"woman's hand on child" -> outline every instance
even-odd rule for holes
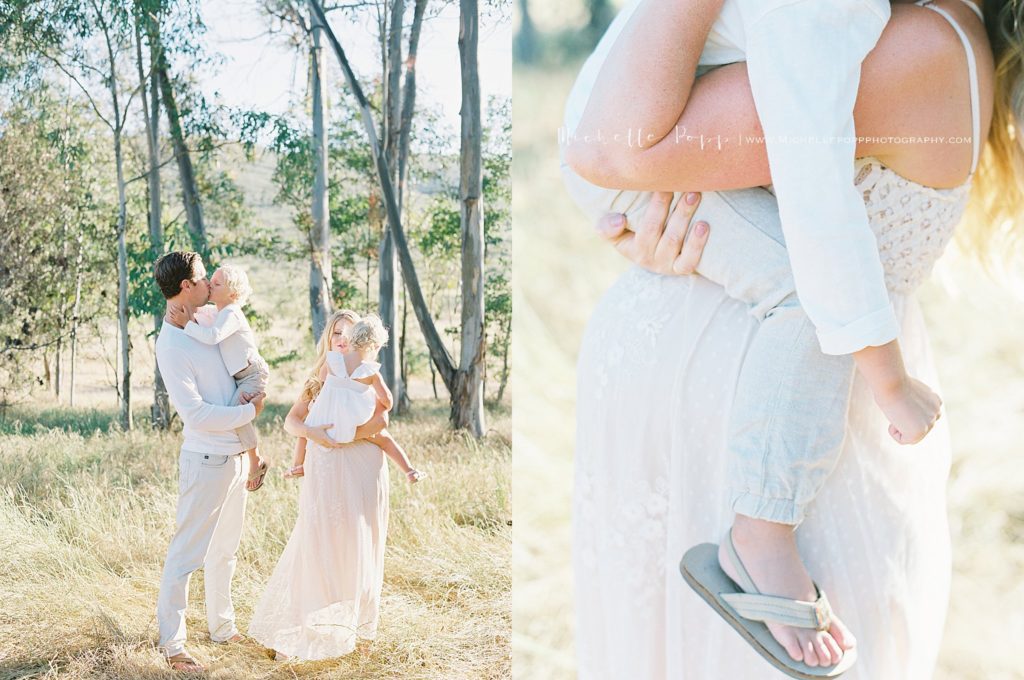
[[[709,227],[705,222],[699,222],[690,229],[690,223],[700,200],[700,193],[687,192],[669,213],[673,193],[655,192],[634,231],[629,231],[625,215],[613,213],[606,214],[597,224],[599,234],[614,245],[617,250],[632,262],[654,273],[665,275],[687,275],[695,272],[708,237]]]
[[[892,395],[877,400],[878,405],[890,422],[889,434],[898,443],[907,445],[919,442],[927,435],[941,416],[942,399],[925,384],[913,378],[908,378],[907,382]]]
[[[343,445],[334,441],[326,432],[329,428],[333,427],[333,423],[323,425],[307,426],[307,431],[305,434],[305,438],[316,443],[325,448],[339,448]]]

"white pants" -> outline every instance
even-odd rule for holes
[[[183,450],[179,458],[179,495],[176,519],[176,530],[169,546],[161,581],[157,607],[160,645],[168,657],[184,652],[189,578],[199,567],[204,569],[207,618],[211,639],[216,642],[225,641],[237,633],[230,590],[241,534],[247,493],[245,487],[248,471],[248,456],[197,453]]]

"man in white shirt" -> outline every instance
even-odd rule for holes
[[[170,543],[161,581],[157,610],[161,649],[174,670],[190,672],[203,670],[185,651],[188,586],[191,573],[203,567],[207,616],[211,640],[220,643],[243,640],[235,625],[230,589],[239,545],[246,502],[247,458],[240,455],[245,449],[234,429],[251,421],[263,410],[265,394],[245,395],[242,405],[231,405],[236,386],[216,347],[193,340],[166,315],[156,342],[156,357],[171,402],[183,421],[183,440],[179,461],[179,494],[175,533]],[[168,303],[175,303],[194,308],[206,304],[210,293],[203,262],[197,253],[176,251],[163,255],[154,266],[155,279]]]

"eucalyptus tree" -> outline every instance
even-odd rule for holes
[[[464,273],[467,262],[472,264],[469,276],[464,274],[463,303],[471,309],[463,312],[463,342],[470,345],[462,348],[459,367],[455,365],[441,338],[424,298],[402,223],[398,200],[387,156],[379,140],[370,105],[337,37],[329,25],[318,2],[310,0],[311,6],[325,24],[325,32],[338,60],[347,83],[360,110],[367,139],[372,151],[391,236],[394,240],[408,294],[433,362],[451,395],[451,422],[454,427],[469,430],[475,436],[482,436],[484,429],[482,394],[479,383],[484,341],[482,330],[483,302],[482,231],[478,242],[462,245],[470,254],[463,258]],[[467,215],[462,238],[477,239],[476,229],[482,229],[482,213],[481,197],[475,183],[479,176],[479,102],[474,113],[463,118],[463,153],[468,156],[463,165],[463,184]],[[478,71],[476,54],[479,13],[474,1],[460,8],[460,51],[463,75],[463,108],[475,98],[479,101]],[[473,145],[474,128],[477,135],[477,143]],[[474,72],[477,80],[474,96]]]
[[[131,397],[131,341],[128,329],[129,316],[126,237],[127,225],[127,203],[123,137],[129,109],[138,88],[129,86],[121,71],[132,46],[132,14],[130,5],[112,0],[90,0],[81,3],[68,0],[15,0],[12,4],[18,21],[10,28],[18,35],[12,42],[30,58],[43,60],[64,74],[77,85],[97,118],[111,133],[117,192],[116,238],[117,246],[118,320],[120,352],[120,378],[118,390],[121,426],[125,429],[132,428]]]

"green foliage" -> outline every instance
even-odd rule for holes
[[[0,138],[0,361],[0,404],[14,398],[33,383],[34,372],[27,368],[40,352],[50,352],[68,337],[77,276],[82,278],[82,295],[78,318],[85,320],[112,310],[114,260],[109,248],[102,246],[113,238],[111,191],[106,171],[109,159],[95,141],[95,123],[77,106],[57,101],[46,88],[20,97],[5,114],[5,125]]]

